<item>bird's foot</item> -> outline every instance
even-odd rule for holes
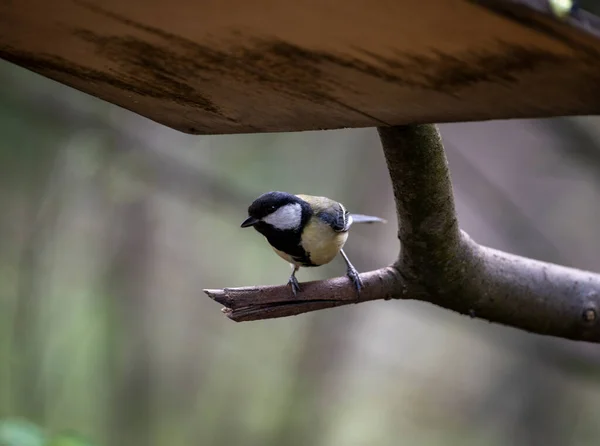
[[[295,297],[300,290],[300,286],[298,281],[294,275],[293,275],[289,277],[288,284],[291,288],[293,296]]]
[[[357,293],[361,293],[360,292],[363,286],[363,283],[358,272],[355,268],[351,267],[347,269],[347,275],[348,277],[352,282],[356,289]]]

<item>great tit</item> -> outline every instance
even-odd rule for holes
[[[353,223],[371,223],[378,222],[385,223],[385,220],[378,217],[349,213],[342,204],[328,198],[301,194],[295,195],[278,191],[272,191],[259,196],[248,208],[248,216],[241,224],[242,228],[252,227],[266,238],[276,253],[291,265],[292,273],[288,281],[294,296],[301,290],[295,275],[300,267],[315,267],[330,263],[339,252],[347,265],[347,275],[359,293],[363,284],[358,273],[342,249],[347,239],[349,229]]]

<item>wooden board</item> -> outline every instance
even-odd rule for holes
[[[546,9],[544,1],[511,2],[503,0],[482,3],[465,0],[278,0],[0,0],[0,57],[187,133],[209,134],[288,131],[425,122],[443,122],[600,113],[600,42],[596,18],[588,15],[562,22],[534,8]]]

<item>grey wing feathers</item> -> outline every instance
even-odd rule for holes
[[[330,225],[333,230],[337,232],[344,232],[348,230],[350,226],[350,221],[348,213],[342,205],[338,203],[334,203],[333,205],[328,208],[319,211],[316,215],[319,219],[325,222]]]
[[[350,214],[350,216],[352,220],[352,224],[374,223],[386,223],[388,222],[384,219],[378,217],[365,215],[361,214]]]
[[[333,221],[330,223],[333,229],[337,232],[343,232],[348,231],[351,223],[349,219],[349,213],[341,203],[337,203],[337,207],[336,205],[334,215],[332,218]]]

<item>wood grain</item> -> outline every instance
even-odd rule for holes
[[[535,2],[445,0],[414,1],[362,0],[245,1],[235,0],[102,0],[0,0],[0,57],[179,130],[197,134],[247,133],[378,126],[418,123],[595,114],[600,111],[600,43],[595,16],[586,15],[563,21],[551,17]]]

